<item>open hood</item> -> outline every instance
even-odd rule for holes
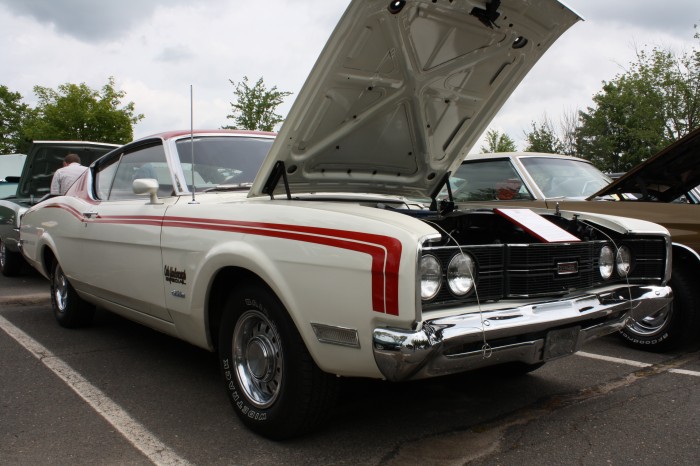
[[[631,193],[640,196],[640,200],[657,200],[663,202],[670,202],[685,194],[693,188],[700,185],[700,127],[684,137],[673,143],[652,157],[632,169],[624,175],[593,195],[589,199],[602,196]]]
[[[336,27],[295,101],[250,192],[250,196],[284,193],[284,174],[291,192],[360,192],[427,198],[443,180],[445,174],[462,161],[504,102],[535,63],[559,36],[580,18],[556,0],[353,0]]]

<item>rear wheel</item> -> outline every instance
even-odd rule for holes
[[[11,251],[7,248],[4,242],[0,239],[0,272],[6,276],[15,276],[19,275],[23,264],[23,259],[20,253]]]
[[[657,352],[667,351],[688,343],[694,338],[698,338],[700,322],[700,304],[699,293],[693,288],[688,271],[684,269],[674,269],[670,285],[673,289],[674,297],[672,303],[648,317],[635,322],[624,328],[620,333],[627,343],[635,348]]]
[[[90,324],[94,315],[94,307],[79,297],[63,272],[60,264],[56,263],[54,267],[51,279],[51,298],[54,315],[59,325],[68,328],[74,328],[84,326]]]
[[[328,417],[337,397],[338,383],[335,377],[320,370],[313,361],[294,325],[283,306],[270,290],[256,282],[241,285],[240,291],[233,292],[228,298],[222,319],[219,336],[219,358],[225,386],[237,414],[245,425],[258,434],[274,439],[284,439],[304,434],[315,428]]]

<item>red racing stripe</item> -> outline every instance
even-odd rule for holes
[[[355,251],[370,255],[372,262],[371,268],[372,306],[374,311],[398,316],[398,292],[399,270],[402,247],[400,240],[387,236],[351,231],[296,225],[228,220],[191,218],[187,217],[131,216],[99,216],[88,221],[92,223],[135,224],[179,228],[185,228],[250,234],[306,242]],[[49,207],[63,208],[82,221],[86,221],[81,213],[67,205],[50,205]]]

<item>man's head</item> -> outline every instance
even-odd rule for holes
[[[82,163],[80,158],[77,154],[73,153],[68,153],[64,158],[63,166],[67,166],[73,163],[78,163],[78,164]]]

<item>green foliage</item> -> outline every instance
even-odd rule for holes
[[[637,60],[630,65],[629,69],[609,82],[604,82],[603,89],[593,97],[594,105],[579,114],[581,124],[576,133],[577,152],[605,171],[626,171],[700,125],[700,51],[696,49],[682,55],[676,55],[672,51],[654,47],[649,51],[637,52]],[[699,38],[697,31],[693,37]]]
[[[59,85],[57,90],[35,85],[34,91],[38,98],[35,116],[26,123],[25,134],[28,139],[35,140],[45,139],[54,140],[84,140],[123,144],[133,140],[133,125],[145,117],[141,114],[134,114],[134,103],[121,104],[126,92],[115,89],[114,77],[110,77],[107,84],[99,91],[91,89],[84,82],[78,85],[69,83]]]
[[[542,123],[532,122],[532,132],[524,132],[528,141],[527,151],[552,151],[582,157],[590,160],[600,169],[606,171],[626,171],[681,137],[700,126],[700,49],[694,48],[689,52],[679,55],[667,49],[655,47],[648,50],[637,51],[636,61],[631,63],[626,71],[603,83],[602,89],[593,98],[594,105],[571,115],[563,115],[561,122],[561,131],[558,135],[546,117]],[[693,38],[700,39],[700,34],[696,31]]]
[[[649,81],[630,79],[626,76],[620,76],[615,81],[604,84],[603,90],[594,96],[595,108],[588,108],[588,112],[581,112],[580,117],[582,124],[577,133],[578,152],[591,161],[599,168],[604,171],[622,172],[628,170],[655,153],[670,142],[664,136],[664,121],[662,97]]]
[[[488,130],[486,134],[486,146],[480,146],[481,153],[509,152],[513,152],[517,150],[515,143],[506,133],[502,134],[495,130]]]
[[[524,150],[530,152],[555,153],[564,153],[564,145],[557,135],[550,121],[545,117],[544,121],[538,125],[534,121],[531,123],[532,127],[532,132],[525,132],[525,134],[528,144]]]
[[[20,93],[12,92],[4,85],[0,85],[0,154],[20,153],[25,151],[27,145],[23,140],[22,134],[25,122],[30,117],[32,112],[28,105],[22,102],[22,97]]]
[[[282,117],[275,113],[276,109],[291,92],[279,91],[275,85],[268,90],[264,84],[262,76],[251,88],[247,76],[238,84],[229,79],[230,83],[235,86],[234,94],[236,98],[236,102],[231,102],[232,112],[226,119],[234,119],[234,125],[222,127],[226,129],[239,129],[269,131],[273,131],[276,125],[283,121]]]

